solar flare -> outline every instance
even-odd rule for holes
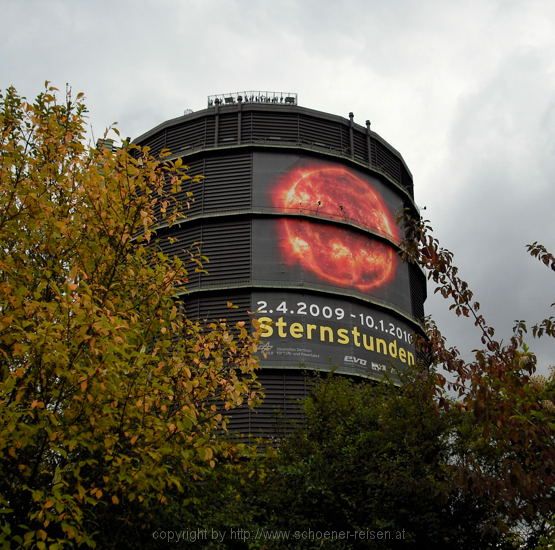
[[[364,293],[388,284],[395,276],[397,264],[397,254],[391,245],[349,228],[303,219],[289,217],[279,220],[279,247],[286,261],[289,265],[297,264],[323,281],[338,286],[355,288]],[[274,207],[296,214],[314,214],[324,218],[341,219],[389,238],[395,242],[399,242],[399,232],[392,215],[380,194],[372,185],[346,168],[324,165],[313,165],[309,167],[297,168],[283,175],[274,189],[272,198]]]

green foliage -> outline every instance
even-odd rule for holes
[[[94,546],[103,517],[118,518],[119,522],[134,521],[137,506],[143,510],[167,500],[167,494],[185,493],[193,481],[201,479],[241,450],[218,435],[227,423],[214,404],[218,401],[226,408],[254,400],[255,340],[243,325],[231,328],[220,322],[204,327],[185,318],[174,300],[175,286],[185,284],[188,275],[181,262],[157,252],[152,240],[157,222],[171,223],[181,214],[174,196],[190,179],[183,164],[150,157],[149,152],[126,143],[115,152],[90,148],[85,143],[85,109],[82,93],[73,98],[69,90],[61,103],[56,89],[48,86],[31,104],[10,88],[0,98],[0,357],[0,503],[3,524],[0,540],[25,547],[56,548],[69,544]]]
[[[455,472],[451,462],[452,414],[438,414],[433,397],[435,378],[415,371],[407,375],[404,386],[400,388],[388,383],[372,385],[332,377],[320,383],[306,403],[306,424],[284,442],[275,458],[266,462],[267,476],[253,501],[259,511],[255,523],[260,527],[290,531],[350,532],[351,539],[299,540],[284,545],[283,541],[263,548],[415,548],[484,548],[497,539],[489,534],[491,516],[487,500],[476,499],[460,492],[455,482]],[[353,539],[354,533],[389,532],[390,539]]]

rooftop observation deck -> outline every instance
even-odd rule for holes
[[[194,112],[188,112],[184,115],[164,122],[138,137],[133,142],[149,146],[155,155],[165,148],[169,149],[174,157],[191,155],[209,150],[252,146],[266,148],[300,149],[340,158],[370,170],[395,184],[413,198],[413,181],[411,173],[400,153],[371,129],[370,120],[365,121],[365,126],[355,123],[353,112],[346,118],[299,106],[297,94],[292,92],[246,91],[212,95],[208,97],[206,109]]]

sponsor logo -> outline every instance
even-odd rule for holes
[[[361,358],[357,358],[356,356],[345,355],[347,356],[344,356],[344,362],[349,364],[356,365],[366,366],[367,364],[367,360]]]
[[[382,371],[384,372],[387,370],[386,365],[373,362],[371,364],[371,368],[374,370],[378,371]]]
[[[259,344],[258,348],[260,352],[264,355],[266,355],[270,353],[273,350],[274,346],[268,342],[264,342],[266,343]]]

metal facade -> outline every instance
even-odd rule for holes
[[[383,243],[395,250],[396,244],[385,236],[361,226],[356,221],[302,208],[286,212],[256,199],[256,164],[263,156],[296,155],[311,162],[334,163],[376,181],[405,208],[415,209],[412,176],[400,154],[367,126],[355,124],[352,115],[348,119],[294,105],[281,103],[235,103],[216,104],[206,109],[164,122],[135,140],[139,145],[148,146],[155,155],[165,148],[170,150],[172,159],[181,157],[190,168],[190,175],[202,175],[204,179],[185,188],[179,198],[182,204],[188,204],[187,215],[178,225],[159,228],[157,243],[165,253],[179,256],[191,267],[187,291],[182,297],[188,316],[201,319],[227,318],[231,321],[248,319],[253,310],[253,295],[264,290],[311,293],[317,296],[334,296],[381,311],[416,331],[420,330],[426,291],[425,277],[417,266],[403,266],[407,274],[402,283],[404,301],[397,303],[376,295],[353,292],[347,288],[313,284],[309,279],[300,281],[268,280],[257,276],[256,239],[263,220],[300,219],[332,225]],[[306,395],[314,378],[309,372],[312,366],[293,363],[286,368],[263,367],[259,377],[265,389],[266,399],[261,408],[255,411],[244,409],[233,412],[233,426],[239,431],[257,436],[280,433],[288,423],[283,420],[301,420],[298,399]],[[205,272],[196,272],[189,256],[196,249],[209,258]],[[231,300],[238,307],[232,310],[226,306]]]

